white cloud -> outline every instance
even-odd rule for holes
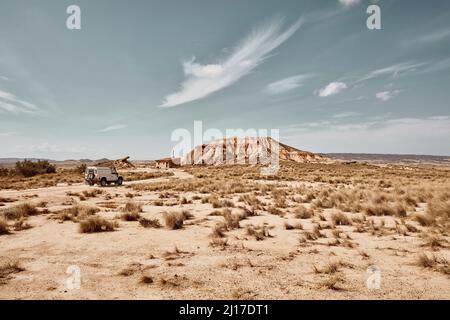
[[[391,76],[394,78],[403,73],[414,71],[419,67],[424,65],[424,63],[417,63],[417,64],[409,62],[404,62],[387,67],[375,70],[370,72],[366,75],[357,81],[358,82],[359,82],[371,79],[382,76]]]
[[[33,104],[26,101],[20,99],[11,93],[0,90],[0,113],[5,113],[5,112],[13,114],[30,114],[38,112],[39,108]]]
[[[127,125],[123,124],[118,124],[114,125],[108,126],[102,129],[95,131],[99,133],[103,133],[113,131],[119,130],[123,129],[127,127]]]
[[[352,7],[353,6],[359,3],[361,1],[359,0],[339,0],[339,3],[342,5],[346,8]]]
[[[316,90],[315,93],[316,94],[320,97],[325,97],[337,94],[346,89],[347,87],[347,85],[345,83],[341,82],[332,82],[323,88],[319,90]]]
[[[343,112],[341,113],[340,113],[333,115],[333,118],[345,118],[354,117],[360,115],[359,113],[355,112]]]
[[[300,19],[286,30],[282,31],[282,19],[277,19],[268,24],[255,29],[238,45],[226,59],[220,63],[203,65],[196,62],[194,58],[183,63],[185,79],[182,83],[179,91],[173,94],[169,94],[161,105],[161,107],[171,107],[204,98],[213,93],[232,85],[244,76],[248,74],[258,66],[267,58],[269,53],[279,46],[295,33],[301,24]]]
[[[316,75],[312,74],[301,74],[303,75],[298,75],[290,77],[270,83],[266,86],[265,91],[269,94],[278,94],[287,92],[297,88],[303,86],[303,81],[313,77]]]
[[[389,100],[400,93],[400,90],[396,90],[392,91],[385,91],[376,93],[376,98],[384,102]]]

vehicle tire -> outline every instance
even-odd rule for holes
[[[119,177],[117,181],[117,185],[121,186],[123,183],[123,178],[121,177]]]
[[[107,182],[106,178],[102,178],[100,182],[100,184],[102,187],[106,187],[107,183]]]

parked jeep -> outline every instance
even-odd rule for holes
[[[119,175],[115,168],[105,167],[87,167],[85,173],[85,181],[90,185],[97,184],[104,187],[113,183],[120,186],[123,182],[123,177]]]

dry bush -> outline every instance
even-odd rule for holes
[[[224,217],[225,223],[227,230],[230,230],[240,228],[240,223],[239,223],[242,218],[240,215],[236,214],[232,214],[231,210],[227,209],[224,209],[222,212],[222,216]]]
[[[117,226],[117,224],[110,222],[103,218],[96,216],[92,216],[94,217],[88,217],[87,219],[80,222],[79,229],[81,233],[90,233],[105,232],[114,231]]]
[[[66,221],[70,221],[77,222],[90,216],[91,216],[100,211],[100,209],[96,207],[90,207],[86,206],[74,205],[74,206],[62,210],[57,212],[56,213],[55,217],[62,222]]]
[[[292,230],[296,229],[299,230],[303,230],[303,225],[300,223],[291,224],[287,222],[285,222],[284,226],[286,230]]]
[[[158,228],[162,227],[162,226],[159,220],[155,218],[153,219],[141,218],[140,220],[139,218],[139,223],[145,228]]]
[[[141,215],[137,212],[126,212],[122,214],[121,213],[120,218],[121,220],[130,222],[131,221],[137,221],[141,219]]]
[[[25,269],[19,265],[20,264],[16,261],[14,262],[3,262],[0,266],[0,285],[5,283],[10,279],[12,274],[18,273],[24,271],[25,271]]]
[[[172,212],[170,213],[165,213],[163,217],[165,225],[167,228],[172,230],[181,229],[186,218],[183,212]]]
[[[5,219],[1,218],[0,219],[0,235],[3,235],[11,233],[9,232],[9,228],[8,224]]]
[[[269,206],[267,210],[270,214],[281,216],[284,216],[285,214],[284,212],[276,207],[273,206]]]
[[[339,291],[344,289],[338,284],[343,284],[345,280],[344,279],[343,275],[339,274],[337,274],[332,276],[331,276],[321,283],[321,286],[331,290],[335,290]]]
[[[150,284],[154,282],[153,278],[151,276],[143,275],[140,279],[140,283],[145,284]]]
[[[225,237],[225,232],[228,230],[227,227],[226,223],[217,223],[213,228],[212,232],[210,236],[214,239],[215,238],[221,238]]]
[[[3,210],[0,212],[4,218],[8,219],[9,220],[17,220],[31,216],[37,215],[39,214],[39,210],[34,205],[27,203],[23,203]]]
[[[246,227],[246,231],[248,235],[252,236],[258,241],[264,240],[267,237],[272,237],[269,232],[268,228],[265,226],[259,226],[247,225]]]
[[[261,202],[256,196],[252,195],[244,194],[239,197],[239,201],[244,203],[257,209],[257,210],[261,210],[262,208],[262,204]]]
[[[134,214],[143,212],[142,205],[134,201],[128,201],[122,210],[123,213],[129,213]]]
[[[164,202],[161,200],[156,200],[151,203],[155,206],[164,206]]]
[[[27,230],[28,229],[32,228],[32,226],[31,225],[27,223],[25,218],[21,218],[14,223],[13,227],[15,231]]]
[[[86,190],[82,192],[82,195],[86,198],[94,198],[104,193],[104,191],[100,189],[94,189],[92,190]]]
[[[226,238],[215,238],[211,239],[209,244],[210,244],[211,247],[218,247],[222,249],[226,249],[225,248],[228,244],[228,239]]]
[[[315,273],[322,274],[333,274],[339,272],[339,269],[342,267],[353,267],[353,266],[347,263],[345,263],[341,261],[335,261],[329,263],[322,268],[319,269],[317,266],[313,265],[313,270],[314,268]]]
[[[337,212],[339,213],[333,213],[331,217],[331,220],[334,225],[353,225],[352,219],[348,217],[348,216],[341,212]]]
[[[364,206],[364,211],[367,215],[372,216],[391,216],[406,217],[407,214],[405,206],[401,203],[390,204],[388,203],[382,202],[378,203],[376,202],[372,202]]]
[[[301,219],[307,219],[311,218],[314,214],[314,210],[310,208],[306,208],[306,207],[301,205],[301,206],[296,207],[294,211],[295,217]]]
[[[414,217],[415,220],[422,226],[431,226],[435,224],[435,219],[433,216],[426,214],[416,214]]]

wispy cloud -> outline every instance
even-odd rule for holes
[[[340,4],[344,6],[345,8],[349,8],[359,3],[361,1],[359,0],[338,0]]]
[[[194,58],[183,63],[183,67],[185,78],[178,92],[166,96],[165,100],[160,107],[171,107],[204,98],[213,93],[232,85],[244,76],[248,74],[258,66],[267,58],[269,53],[279,46],[293,35],[302,24],[300,19],[283,32],[283,23],[282,19],[275,19],[269,23],[253,30],[232,52],[228,57],[219,63],[211,64],[201,64],[196,62]]]
[[[354,112],[344,112],[340,113],[333,115],[333,118],[338,118],[336,119],[345,118],[355,117],[359,115],[360,115],[360,113]]]
[[[379,69],[374,70],[370,72],[358,80],[357,79],[356,83],[364,81],[383,76],[390,76],[394,78],[400,75],[401,74],[406,73],[411,71],[415,71],[418,67],[425,65],[425,63],[420,63],[405,62],[397,64],[391,66]]]
[[[304,81],[311,78],[315,76],[315,74],[300,74],[302,75],[298,75],[282,79],[271,83],[266,86],[265,91],[266,93],[271,94],[279,94],[287,92],[302,86]]]
[[[439,30],[426,34],[418,36],[416,36],[412,39],[405,42],[406,45],[421,44],[425,44],[444,40],[446,38],[450,37],[450,29],[442,29],[444,30]]]
[[[127,125],[123,124],[118,124],[114,125],[108,126],[102,129],[95,131],[99,133],[103,133],[113,131],[119,130],[123,129],[127,127]]]
[[[18,114],[28,114],[37,113],[39,110],[39,108],[33,104],[18,98],[14,94],[0,90],[0,113],[9,113],[17,115]]]
[[[396,90],[392,91],[384,91],[376,93],[376,98],[384,102],[389,100],[400,93],[400,90]]]
[[[0,132],[0,137],[8,137],[13,136],[17,134],[17,132]]]
[[[347,85],[343,82],[332,82],[328,84],[328,85],[321,89],[315,91],[315,94],[319,96],[320,97],[326,97],[337,94],[341,92],[347,88]]]

